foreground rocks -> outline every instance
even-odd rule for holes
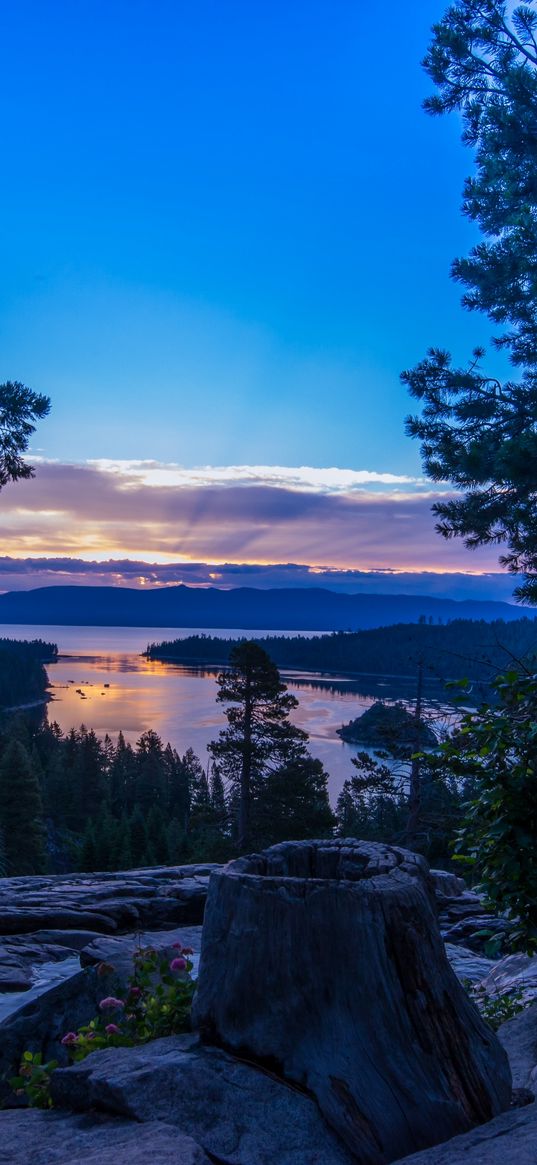
[[[141,1126],[131,1121],[116,1119],[96,1113],[89,1117],[71,1116],[64,1113],[46,1113],[33,1110],[0,1112],[0,1165],[68,1165],[149,1165],[211,1165],[210,1160],[198,1144],[176,1128],[157,1121]]]
[[[514,1089],[527,1090],[537,1097],[537,1003],[535,1003],[501,1026],[498,1032],[498,1036],[509,1058],[512,1074]]]
[[[422,1102],[435,1097],[436,1080],[428,1074],[440,1030],[431,1022],[439,1000],[426,988],[431,964],[435,969],[439,943],[416,960],[423,938],[423,915],[413,916],[417,896],[444,935],[449,959],[460,981],[474,981],[490,995],[523,987],[524,1000],[537,995],[537,961],[514,955],[496,962],[484,956],[480,928],[494,929],[481,899],[453,874],[432,870],[425,885],[424,863],[394,850],[372,846],[366,863],[354,853],[343,878],[364,907],[373,904],[369,926],[389,939],[388,954],[380,942],[373,957],[363,958],[369,925],[341,927],[332,912],[316,943],[308,932],[309,945],[276,930],[273,924],[321,898],[312,889],[312,844],[298,845],[306,866],[292,878],[276,870],[268,920],[252,915],[252,927],[236,930],[240,918],[234,915],[218,957],[225,960],[233,983],[240,972],[228,959],[234,952],[268,977],[267,995],[277,1001],[273,986],[282,972],[293,974],[294,990],[289,1001],[282,994],[291,1035],[315,969],[322,973],[317,1036],[343,1042],[351,1068],[361,1064],[366,1092],[395,1087],[406,1125]],[[0,1165],[138,1165],[149,1160],[162,1165],[368,1165],[380,1156],[353,1155],[323,1120],[315,1102],[301,1090],[307,1071],[294,1086],[281,1080],[282,1064],[263,1056],[257,1066],[216,1047],[202,1046],[191,1036],[97,1054],[56,1074],[54,1086],[58,1102],[79,1112],[0,1111]],[[216,866],[183,867],[0,880],[0,1093],[4,1103],[18,1104],[6,1081],[26,1048],[67,1063],[61,1035],[92,1018],[104,994],[120,994],[131,972],[135,947],[150,945],[170,953],[178,940],[198,951],[209,876]],[[404,1158],[407,1165],[495,1165],[499,1158],[537,1165],[537,1115],[537,1104],[495,1119],[441,1146]],[[537,1005],[503,1026],[498,1033],[511,1061],[515,1088],[537,1091]],[[471,1096],[484,1103],[480,1070],[468,1081],[468,1048],[476,1040],[475,1011],[466,1000],[463,1036],[451,1027],[451,1047],[440,1046],[457,1086],[465,1079]],[[342,1013],[334,1026],[335,977],[342,968],[345,1014],[354,1016],[354,1032]],[[460,1001],[444,963],[445,1004],[461,1016]],[[260,984],[246,978],[243,1004],[248,1009]],[[505,1100],[506,1071],[501,1059],[498,1088]],[[334,884],[329,853],[321,880]],[[498,1044],[485,1028],[497,1067]],[[364,963],[359,973],[348,974],[356,957]],[[300,1050],[309,1059],[318,1052],[304,1043]],[[446,1136],[445,1128],[434,1117],[435,1135]],[[350,1124],[365,1115],[351,1106]],[[396,1159],[412,1150],[398,1142]],[[407,997],[391,995],[396,980]],[[410,1047],[399,1055],[399,1041],[411,1039]],[[376,1031],[372,1007],[383,1019]],[[374,905],[381,887],[383,908]],[[115,970],[102,975],[103,961]],[[344,1063],[335,1085],[345,1080]]]
[[[57,1105],[77,1110],[98,1110],[143,1122],[159,1121],[166,1125],[173,1125],[191,1138],[216,1160],[227,1165],[332,1165],[357,1165],[326,1125],[312,1099],[273,1076],[220,1051],[201,1047],[195,1035],[158,1040],[139,1048],[116,1049],[93,1054],[78,1065],[54,1073],[52,1094]],[[150,1159],[159,1165],[159,1158],[152,1151]],[[176,1165],[183,1161],[178,1151]]]
[[[537,1165],[537,1104],[532,1104],[527,1107],[513,1110],[500,1116],[483,1126],[435,1147],[401,1159],[393,1165]]]
[[[172,943],[179,941],[199,953],[201,942],[201,927],[183,927],[177,930],[145,933],[118,937],[89,935],[92,941],[80,951],[78,968],[63,981],[42,991],[37,998],[27,999],[23,996],[19,1006],[0,1023],[0,1102],[14,1104],[14,1097],[8,1081],[11,1076],[17,1073],[22,1053],[26,1050],[41,1053],[45,1061],[56,1059],[61,1064],[68,1064],[68,1054],[61,1041],[65,1033],[87,1023],[97,1014],[100,1000],[107,995],[122,996],[133,970],[133,954],[141,946],[152,946],[171,959],[175,953]]]
[[[510,1104],[511,1084],[506,1054],[457,981],[444,954],[425,860],[402,849],[353,841],[284,843],[257,855],[232,862],[211,878],[202,939],[202,955],[193,1018],[205,1041],[276,1068],[279,1074],[313,1093],[326,1120],[363,1165],[379,1165],[462,1132],[496,1115]]]
[[[210,873],[222,867],[213,865],[148,868],[117,873],[73,874],[0,879],[0,993],[25,991],[31,987],[41,966],[75,957],[101,935],[122,935],[143,929],[154,930],[202,924]],[[447,939],[450,960],[460,963],[466,959],[466,965],[460,967],[460,978],[481,980],[494,965],[492,960],[480,962],[476,952],[482,951],[485,940],[476,938],[477,929],[490,919],[479,897],[467,890],[462,879],[451,873],[432,870],[430,874],[438,908],[441,931]],[[475,958],[463,947],[467,929]],[[464,933],[456,930],[462,920]]]
[[[218,867],[210,865],[161,867],[114,873],[53,875],[0,879],[0,936],[16,935],[45,930],[67,930],[103,933],[202,923],[210,872]]]

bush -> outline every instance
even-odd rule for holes
[[[460,729],[442,749],[444,762],[457,779],[471,782],[472,792],[455,845],[456,856],[477,874],[481,887],[493,905],[513,917],[514,925],[508,939],[510,947],[533,953],[537,950],[537,677],[512,671],[498,678],[493,685],[498,700],[494,705],[484,704],[477,712],[464,714]]]

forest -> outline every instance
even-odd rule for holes
[[[48,679],[44,664],[57,658],[57,646],[52,643],[47,643],[39,639],[31,641],[22,641],[0,638],[0,709],[37,702],[45,699]]]
[[[339,671],[400,676],[415,676],[418,661],[422,661],[426,677],[441,681],[471,679],[486,683],[515,661],[532,660],[537,652],[537,621],[533,618],[523,618],[512,622],[455,620],[445,624],[433,624],[425,621],[413,624],[400,624],[355,632],[339,632],[311,637],[274,635],[254,639],[280,667],[335,673]],[[193,635],[185,638],[147,645],[147,656],[152,659],[171,660],[186,664],[226,664],[237,641],[208,635]]]

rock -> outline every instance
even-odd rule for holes
[[[0,934],[5,936],[47,930],[87,930],[104,933],[155,927],[176,926],[181,923],[202,924],[209,876],[215,865],[160,867],[113,873],[77,874],[8,878],[0,879]]]
[[[508,1056],[512,1074],[514,1089],[528,1089],[537,1096],[537,1003],[534,1003],[514,1017],[502,1024],[498,1030],[498,1037]]]
[[[85,971],[81,971],[78,957],[69,977],[60,983],[47,986],[30,1002],[23,998],[17,1009],[0,1022],[0,1076],[15,1074],[23,1050],[40,1051],[46,1059],[55,1058],[66,1064],[68,1056],[60,1041],[65,1032],[86,1023],[98,1013],[98,1003],[106,995],[122,995],[133,972],[133,953],[142,946],[151,946],[172,958],[177,954],[172,944],[180,941],[183,946],[190,946],[195,952],[193,962],[196,967],[201,941],[201,927],[182,927],[177,930],[143,933],[118,937],[106,936],[91,936],[93,941],[80,953],[80,961]],[[11,1092],[0,1079],[0,1097],[11,1097]],[[105,964],[112,969],[104,976],[96,970],[100,964]]]
[[[435,894],[438,898],[456,899],[465,893],[466,889],[466,884],[462,878],[451,872],[442,870],[430,869],[429,874]]]
[[[0,996],[6,992],[19,992],[29,990],[39,974],[43,964],[60,962],[76,956],[81,947],[86,946],[98,936],[94,932],[41,931],[23,935],[11,935],[6,938],[0,938]]]
[[[28,990],[32,983],[31,967],[25,963],[23,959],[0,947],[0,992],[16,992]]]
[[[521,1000],[525,1003],[537,998],[537,956],[530,956],[521,953],[506,956],[494,964],[490,971],[480,984],[481,990],[489,995],[499,995],[516,991],[521,993]]]
[[[464,1135],[456,1137],[438,1146],[397,1160],[393,1165],[537,1165],[537,1103],[526,1107],[515,1109]]]
[[[501,934],[506,934],[512,928],[512,924],[506,919],[491,915],[483,915],[479,917],[471,915],[447,929],[442,928],[443,936],[446,941],[452,943],[462,943],[480,952],[494,936]]]
[[[492,1117],[508,1106],[512,1089],[506,1054],[461,987],[447,961],[439,933],[426,861],[402,849],[352,840],[288,843],[231,863],[212,876],[206,910],[198,985],[192,1017],[206,1041],[270,1066],[314,1095],[324,1116],[363,1165],[376,1165],[450,1137]]]
[[[461,983],[469,982],[473,983],[480,982],[487,976],[495,964],[493,960],[477,954],[473,951],[461,946],[445,943],[445,951],[451,966]]]
[[[32,1110],[0,1111],[0,1165],[69,1165],[147,1165],[152,1162],[156,1165],[210,1165],[209,1159],[198,1144],[175,1128],[156,1121],[141,1126],[133,1122],[98,1114],[90,1116],[74,1116],[61,1113]]]
[[[0,1101],[13,1102],[14,1096],[8,1082],[11,1075],[17,1074],[21,1056],[24,1051],[41,1052],[45,1061],[53,1058],[67,1064],[67,1050],[60,1044],[64,1034],[88,1022],[97,1014],[99,1001],[106,995],[117,995],[121,986],[115,974],[99,975],[95,968],[89,968],[72,975],[63,982],[44,991],[38,998],[26,1003],[0,1023]]]
[[[172,944],[179,942],[184,946],[191,947],[195,955],[200,953],[202,928],[198,927],[182,927],[172,930],[143,932],[121,936],[98,936],[86,947],[81,951],[80,960],[82,966],[94,966],[103,962],[111,965],[125,983],[133,970],[133,954],[142,947],[150,947],[161,953],[168,952],[170,959],[177,953]]]
[[[120,1048],[94,1053],[81,1062],[55,1073],[52,1082],[52,1094],[56,1104],[78,1110],[94,1109],[127,1117],[143,1122],[156,1120],[175,1125],[201,1145],[213,1160],[233,1165],[357,1165],[324,1123],[314,1102],[300,1091],[290,1087],[269,1073],[237,1060],[220,1050],[203,1048],[195,1036],[187,1035],[157,1040],[137,1048]],[[150,1160],[160,1162],[152,1152]]]

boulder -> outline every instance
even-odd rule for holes
[[[512,923],[504,918],[491,915],[485,915],[478,917],[472,915],[462,919],[446,929],[442,927],[444,940],[451,943],[462,943],[477,951],[484,950],[491,939],[501,935],[507,935],[512,928]]]
[[[31,1000],[25,992],[15,1003],[15,1009],[0,1021],[0,1099],[10,1099],[11,1092],[2,1076],[15,1074],[23,1050],[40,1051],[45,1059],[56,1058],[62,1063],[67,1063],[67,1053],[60,1041],[65,1032],[86,1023],[98,1013],[98,1003],[106,995],[122,996],[133,972],[133,954],[142,946],[151,946],[171,959],[177,954],[173,944],[178,941],[194,950],[193,962],[196,967],[201,941],[201,927],[182,927],[178,929],[121,936],[89,935],[92,940],[76,957],[61,963],[70,973],[62,981],[44,985],[38,993],[30,990]],[[105,975],[103,964],[110,969]]]
[[[535,1165],[537,1158],[537,1103],[525,1107],[512,1110],[482,1126],[428,1150],[399,1159],[394,1165]]]
[[[434,891],[438,898],[447,898],[447,899],[460,897],[466,890],[466,885],[463,879],[452,872],[434,869],[430,869],[429,872]]]
[[[161,954],[168,954],[171,960],[177,952],[174,948],[174,943],[181,942],[182,946],[190,947],[194,953],[194,966],[200,951],[202,928],[188,926],[171,930],[142,932],[120,936],[97,936],[80,952],[80,960],[82,967],[93,966],[103,963],[111,964],[125,983],[133,971],[133,955],[141,948],[153,948]]]
[[[521,953],[516,953],[505,957],[495,963],[487,975],[480,983],[480,988],[485,994],[493,996],[505,994],[511,992],[520,992],[523,1002],[530,1002],[537,997],[537,956],[531,956]]]
[[[462,946],[452,944],[445,942],[445,951],[451,966],[463,986],[466,982],[479,983],[488,975],[494,966],[494,961]]]
[[[202,1048],[194,1035],[186,1035],[157,1040],[137,1048],[120,1048],[97,1052],[69,1068],[55,1071],[52,1082],[52,1094],[56,1104],[76,1110],[99,1110],[144,1122],[157,1121],[176,1126],[203,1147],[213,1161],[233,1165],[355,1165],[354,1160],[324,1123],[314,1102],[299,1090],[288,1086],[271,1074],[239,1061],[220,1050]],[[151,1152],[150,1160],[160,1163],[160,1158]]]
[[[537,1003],[533,1003],[523,1011],[500,1026],[498,1030],[498,1037],[508,1056],[512,1074],[514,1089],[528,1089],[537,1096]]]
[[[156,1121],[141,1126],[133,1122],[98,1114],[79,1116],[33,1110],[0,1111],[0,1165],[75,1165],[148,1165],[151,1161],[157,1165],[210,1165],[210,1161],[199,1145],[176,1128]]]
[[[491,1118],[509,1105],[511,1093],[510,1071],[503,1049],[461,987],[446,958],[437,923],[436,908],[425,859],[398,848],[350,840],[280,843],[261,854],[234,861],[211,877],[202,938],[202,954],[192,1019],[206,1041],[265,1065],[314,1094],[324,1117],[363,1165],[378,1165],[449,1138]]]

